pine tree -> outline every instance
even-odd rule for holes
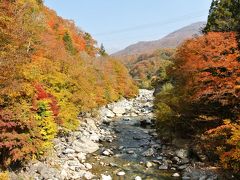
[[[210,8],[207,25],[206,26],[203,31],[205,33],[213,31],[216,32],[223,32],[236,31],[239,29],[240,15],[240,0],[213,0]]]
[[[109,54],[107,54],[105,49],[102,43],[99,50],[99,54],[102,56],[107,56]]]
[[[63,40],[66,48],[72,55],[76,54],[76,50],[73,45],[73,43],[71,37],[68,32],[65,32],[64,37],[63,35]]]

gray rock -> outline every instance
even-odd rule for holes
[[[180,162],[180,158],[176,156],[172,158],[172,161],[175,163],[179,163]]]
[[[176,167],[180,170],[183,170],[187,168],[189,166],[186,164]]]
[[[77,166],[80,166],[81,163],[77,160],[70,160],[66,162],[68,165],[69,166],[75,166],[73,167]]]
[[[188,176],[184,176],[183,175],[182,180],[189,180],[192,179]]]
[[[153,160],[154,163],[157,164],[161,165],[162,164],[161,161],[157,160]]]
[[[118,167],[118,165],[114,163],[113,163],[108,164],[112,167]]]
[[[96,143],[92,141],[89,138],[83,137],[81,139],[77,141],[77,140],[73,142],[73,144],[72,145],[74,150],[79,153],[92,153],[98,150],[99,148],[99,147],[98,143]]]
[[[204,175],[200,177],[199,180],[206,180],[208,178],[206,177],[208,176]]]
[[[121,146],[117,149],[122,150],[124,149],[124,146]]]
[[[185,159],[182,159],[177,163],[181,165],[187,164],[191,161],[187,158],[183,158]]]
[[[162,156],[158,156],[157,159],[158,160],[162,160],[164,158]]]
[[[129,150],[128,149],[127,154],[134,154],[134,151],[133,150]]]
[[[177,156],[182,159],[187,158],[189,153],[188,150],[184,149],[180,149],[175,152],[176,156]]]
[[[56,169],[45,167],[47,168],[43,168],[39,173],[44,179],[54,179],[56,174],[57,176],[59,173]]]
[[[76,150],[72,149],[66,148],[68,149],[64,149],[66,150],[62,152],[65,154],[72,154],[76,152],[74,151]]]
[[[168,168],[168,164],[165,163],[163,164],[160,166],[159,165],[159,170],[167,170]]]
[[[153,148],[150,148],[144,152],[143,153],[142,155],[146,157],[149,157],[154,155],[154,153],[155,153]]]
[[[102,108],[101,107],[100,112],[101,117],[104,117],[111,118],[115,117],[115,115],[110,109],[106,108]]]

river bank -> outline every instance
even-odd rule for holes
[[[212,167],[206,167],[204,163],[190,157],[188,148],[179,148],[172,145],[168,145],[161,142],[156,130],[153,104],[153,91],[144,90],[140,90],[139,96],[134,99],[128,100],[124,99],[118,102],[110,104],[100,109],[98,117],[85,117],[81,118],[81,124],[77,131],[64,135],[60,136],[54,140],[54,146],[53,150],[46,158],[39,161],[33,161],[19,171],[11,174],[11,179],[30,179],[32,178],[37,180],[48,179],[60,180],[67,179],[100,179],[104,180],[117,179],[149,179],[153,180],[162,179],[217,179],[216,168]]]

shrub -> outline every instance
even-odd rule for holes
[[[9,175],[7,171],[5,172],[1,172],[0,175],[0,179],[3,180],[9,180]]]
[[[238,120],[236,123],[231,121],[232,120],[225,120],[223,125],[217,127],[206,132],[204,138],[204,142],[208,142],[205,145],[207,149],[211,149],[214,153],[218,155],[220,159],[220,161],[224,168],[233,170],[236,174],[240,172],[240,123]]]
[[[34,119],[33,114],[30,109],[29,105],[25,104],[16,104],[15,107],[10,108],[6,109],[2,109],[0,112],[0,129],[1,133],[0,140],[0,161],[2,162],[1,166],[5,167],[9,165],[31,159],[34,155],[38,153],[38,147],[41,147],[40,135],[38,132],[38,127]]]
[[[49,100],[41,100],[37,101],[37,109],[35,117],[37,122],[37,124],[40,129],[41,140],[43,141],[42,147],[41,148],[43,151],[52,147],[52,141],[55,137],[57,133],[57,125],[55,122],[53,113],[49,104],[50,104]]]

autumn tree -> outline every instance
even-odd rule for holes
[[[157,96],[155,102],[157,109],[157,116],[161,125],[161,129],[170,129],[170,132],[179,132],[185,130],[183,135],[186,135],[202,137],[202,143],[201,147],[206,147],[205,151],[212,157],[218,156],[222,165],[227,168],[234,170],[236,172],[240,171],[239,151],[240,133],[240,115],[239,111],[240,107],[240,63],[238,59],[240,53],[236,39],[236,33],[232,32],[209,32],[209,34],[186,41],[178,50],[174,61],[175,65],[168,70],[168,76],[170,76],[170,82],[165,83]]]
[[[101,57],[101,62],[96,55],[99,49],[95,47],[96,42],[89,34],[82,31],[75,25],[73,21],[65,20],[57,15],[54,11],[49,9],[43,5],[43,1],[35,0],[28,0],[14,1],[2,0],[0,4],[0,117],[0,155],[1,167],[7,168],[12,165],[21,164],[28,160],[42,156],[52,148],[52,140],[56,137],[60,130],[66,133],[76,129],[79,125],[79,119],[77,118],[80,112],[84,112],[91,111],[96,108],[124,97],[130,98],[137,94],[137,88],[130,77],[126,68],[119,62],[109,57]]]

